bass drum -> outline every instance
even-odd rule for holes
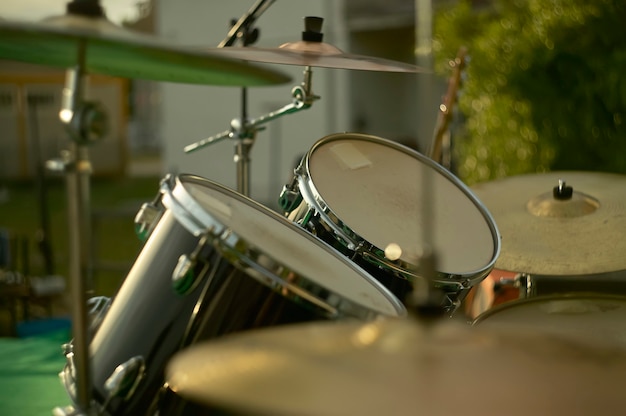
[[[164,367],[174,353],[196,342],[250,329],[305,321],[351,319],[366,321],[382,316],[399,318],[406,316],[406,309],[395,296],[371,276],[327,245],[280,215],[237,193],[196,175],[167,176],[154,203],[144,205],[138,216],[140,227],[148,235],[145,245],[102,320],[90,345],[94,398],[101,413],[113,415],[172,414],[164,410],[171,394],[164,384]],[[73,376],[75,368],[68,353],[68,363],[62,377],[70,397],[75,401],[76,381]]]
[[[497,330],[503,328],[513,330],[541,332],[580,342],[589,341],[597,345],[601,343],[606,346],[618,348],[623,351],[626,344],[626,297],[593,293],[565,293],[557,295],[540,296],[506,302],[494,307],[481,315],[473,321],[473,325],[490,330]]]
[[[293,180],[283,188],[279,201],[284,214],[291,220],[333,246],[369,272],[402,300],[412,288],[411,282],[418,276],[419,261],[424,251],[424,241],[428,241],[436,257],[435,284],[445,295],[442,306],[450,313],[454,312],[471,287],[485,278],[493,267],[500,251],[500,236],[491,216],[481,203],[462,182],[448,171],[420,153],[398,143],[375,136],[351,133],[330,135],[316,142],[295,170]]]
[[[580,293],[591,293],[615,295],[626,295],[626,271],[621,271],[583,275],[561,276],[533,275],[502,270],[495,267],[486,278],[473,288],[464,300],[464,307],[465,313],[471,320],[476,319],[494,307],[513,300],[533,298],[539,296]]]

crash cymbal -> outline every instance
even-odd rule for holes
[[[502,237],[501,251],[494,267],[498,269],[542,275],[577,275],[613,272],[626,269],[626,240],[623,236],[626,225],[626,176],[616,174],[568,171],[521,175],[473,185],[472,190],[492,215]],[[559,181],[564,181],[559,189]]]
[[[87,17],[79,15],[68,14],[49,18],[37,23],[8,21],[0,21],[0,59],[12,60],[56,67],[69,68],[79,64],[79,46],[82,41],[85,45],[85,64],[87,72],[129,78],[184,83],[231,86],[254,86],[287,83],[291,78],[276,71],[206,52],[170,45],[148,35],[138,34],[114,24],[104,17]]]
[[[345,53],[335,46],[321,42],[300,41],[283,44],[277,48],[259,48],[255,47],[235,48],[219,48],[209,49],[209,52],[230,58],[251,62],[331,68],[342,69],[388,72],[421,73],[429,73],[426,69],[410,64],[379,58]]]
[[[486,329],[449,321],[425,329],[411,319],[399,320],[383,320],[365,324],[356,322],[334,322],[310,323],[250,331],[195,345],[176,354],[168,364],[165,376],[170,388],[181,397],[195,403],[244,415],[364,415],[399,414],[448,415],[455,414],[474,415],[497,414],[518,415],[589,414],[599,408],[611,414],[619,414],[623,406],[622,380],[626,365],[625,349],[575,336],[558,336],[536,331],[521,331],[504,327]]]

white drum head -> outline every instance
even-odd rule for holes
[[[484,209],[461,182],[429,159],[400,145],[371,136],[353,134],[332,135],[318,142],[308,154],[308,168],[314,190],[336,216],[348,227],[368,242],[383,250],[392,243],[399,245],[402,250],[400,259],[412,264],[422,249],[425,226],[432,230],[432,242],[437,258],[437,270],[444,273],[461,275],[483,270],[493,265],[498,252],[495,226]]]
[[[205,225],[218,221],[247,242],[290,270],[294,271],[325,288],[331,292],[360,305],[388,316],[398,316],[405,312],[398,300],[380,284],[355,265],[335,251],[286,219],[249,199],[228,189],[197,177],[183,176],[178,178],[186,192],[175,192],[177,199],[188,199],[180,202],[186,206],[190,204],[197,205],[192,211],[197,213],[200,207],[205,213]],[[191,197],[186,198],[185,193]]]

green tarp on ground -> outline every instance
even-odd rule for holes
[[[62,353],[62,344],[69,341],[70,331],[65,329],[61,329],[24,338],[0,338],[0,415],[15,416],[27,416],[52,415],[53,408],[70,404],[70,400],[64,388],[61,384],[58,374],[64,368],[65,358]]]

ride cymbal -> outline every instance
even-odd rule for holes
[[[327,43],[307,41],[298,41],[283,44],[277,48],[262,48],[252,47],[238,48],[234,47],[209,49],[210,52],[218,55],[250,62],[266,63],[329,68],[389,72],[420,73],[428,73],[433,72],[421,67],[401,62],[379,58],[345,53],[338,48]]]
[[[473,415],[496,414],[518,415],[589,414],[600,408],[606,413],[620,414],[623,404],[621,382],[626,366],[625,349],[575,336],[558,336],[535,331],[523,331],[506,327],[484,329],[450,321],[423,327],[411,319],[399,320],[382,320],[365,324],[353,321],[309,323],[249,331],[194,345],[176,354],[168,364],[166,378],[170,388],[184,399],[215,409],[223,409],[245,415],[322,415],[326,416],[400,414],[446,415],[457,414]]]
[[[74,14],[69,14],[48,18],[38,23],[24,22],[0,21],[0,59],[12,60],[56,67],[72,68],[80,62],[79,54],[81,43],[85,45],[85,72],[122,77],[171,82],[231,86],[254,86],[280,84],[290,81],[289,77],[279,72],[202,51],[167,44],[148,35],[138,34],[114,24],[104,17],[91,17]]]
[[[501,251],[495,265],[497,269],[541,275],[577,275],[613,272],[626,269],[626,240],[623,235],[626,228],[626,176],[617,174],[570,171],[520,175],[478,184],[470,187],[492,215],[502,237]]]

